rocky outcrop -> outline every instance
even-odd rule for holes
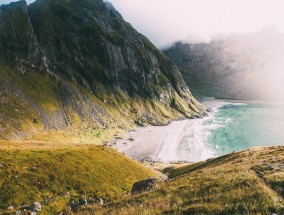
[[[63,129],[72,126],[84,124],[85,127],[100,127],[107,128],[110,122],[119,121],[122,117],[130,118],[132,123],[139,121],[160,123],[158,121],[184,117],[199,117],[204,113],[204,109],[192,96],[177,67],[146,38],[135,30],[130,24],[124,21],[122,17],[109,2],[104,2],[100,0],[84,0],[80,1],[72,0],[39,0],[27,6],[25,0],[0,7],[0,53],[1,57],[0,66],[0,80],[4,84],[5,95],[2,100],[20,100],[19,105],[10,109],[25,109],[28,113],[22,112],[19,116],[15,116],[9,111],[8,121],[15,122],[38,122],[33,124],[37,128],[42,125],[45,130],[52,129]],[[7,129],[11,124],[0,117],[0,131],[6,132],[5,138],[9,138]],[[23,136],[21,130],[24,126],[18,123],[17,127],[16,136]],[[113,116],[113,112],[118,112],[117,116]],[[45,87],[40,86],[44,82]],[[164,120],[161,116],[167,116]],[[8,112],[3,109],[1,112]],[[35,90],[39,90],[36,95]]]
[[[151,44],[149,40],[134,30],[130,24],[126,23],[110,3],[105,3],[101,0],[89,1],[85,0],[79,2],[74,0],[66,1],[54,1],[38,1],[30,5],[28,11],[37,37],[40,45],[47,57],[48,67],[55,73],[65,75],[70,79],[80,83],[94,92],[98,90],[98,85],[101,84],[108,87],[122,90],[131,96],[135,96],[160,99],[161,93],[166,94],[170,100],[175,90],[180,96],[189,97],[189,92],[177,68]]]
[[[41,204],[39,202],[35,202],[29,206],[29,209],[34,212],[40,212],[42,208]]]
[[[131,193],[133,195],[140,193],[141,193],[153,190],[157,187],[158,180],[156,179],[149,179],[145,180],[134,183],[132,188]]]
[[[25,1],[21,0],[21,1],[7,5],[0,6],[0,48],[1,62],[10,66],[18,71],[16,72],[25,73],[28,68],[41,68],[42,64],[42,58],[36,36],[33,31],[33,27],[31,24],[29,16],[27,10],[27,5]]]

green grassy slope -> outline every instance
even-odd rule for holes
[[[24,74],[20,74],[5,66],[0,66],[0,80],[1,84],[0,89],[0,140],[33,139],[39,141],[62,142],[62,141],[76,143],[82,142],[87,143],[100,143],[112,139],[117,131],[121,131],[133,128],[136,124],[143,125],[148,123],[156,125],[165,124],[170,120],[184,117],[184,113],[191,114],[183,101],[177,94],[172,104],[163,104],[153,99],[135,98],[130,97],[123,92],[109,93],[101,86],[102,91],[94,94],[73,83],[62,80],[58,81],[51,77],[45,76],[35,71],[31,70]],[[61,135],[62,131],[65,131],[65,136]],[[176,105],[175,109],[171,106]]]
[[[108,209],[96,208],[92,210],[83,211],[78,214],[95,214],[135,214],[270,214],[274,213],[279,214],[284,214],[283,188],[284,178],[284,147],[270,147],[272,148],[253,149],[237,153],[233,153],[222,157],[176,169],[169,169],[166,171],[172,179],[158,187],[158,189],[152,192],[131,197],[116,203]]]
[[[97,199],[102,198],[106,201],[113,200],[129,193],[133,183],[150,177],[157,176],[157,173],[129,159],[109,148],[104,147],[87,146],[83,147],[75,147],[67,149],[25,150],[1,150],[0,164],[0,215],[8,206],[13,205],[16,209],[26,204],[28,205],[36,201],[40,202],[43,206],[43,212],[40,214],[56,214],[60,211],[65,209],[71,198],[77,200],[84,197]],[[66,195],[68,191],[71,195]]]

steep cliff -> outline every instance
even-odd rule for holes
[[[99,0],[39,0],[28,6],[25,1],[0,6],[0,80],[1,84],[0,89],[0,138],[5,139],[29,137],[33,134],[35,139],[42,132],[48,131],[48,135],[43,139],[49,139],[49,134],[61,130],[70,131],[70,136],[87,130],[91,140],[98,130],[106,130],[118,128],[129,128],[135,124],[163,124],[170,120],[185,117],[198,117],[204,113],[204,109],[192,96],[177,67],[146,38],[131,27],[113,7],[110,3]]]
[[[167,56],[177,64],[186,82],[195,96],[211,96],[219,98],[251,100],[284,100],[284,94],[282,88],[284,81],[284,75],[283,71],[284,65],[284,35],[272,26],[268,26],[261,31],[238,34],[234,34],[227,36],[222,36],[212,40],[210,43],[203,43],[193,44],[178,42],[168,49],[164,51]]]

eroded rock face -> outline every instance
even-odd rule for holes
[[[124,21],[122,17],[110,3],[106,3],[101,0],[39,0],[27,6],[25,0],[0,7],[0,67],[19,74],[24,74],[33,71],[43,77],[49,78],[48,84],[55,83],[50,92],[45,92],[48,99],[53,99],[52,110],[43,107],[35,98],[31,98],[30,93],[15,80],[11,80],[1,75],[0,82],[5,83],[5,89],[7,96],[23,100],[22,104],[31,108],[30,112],[34,112],[32,118],[38,118],[38,124],[43,124],[44,129],[61,129],[74,124],[74,116],[84,119],[86,126],[96,124],[105,127],[107,123],[102,118],[112,121],[101,104],[114,105],[119,109],[121,101],[117,98],[125,96],[124,100],[135,100],[154,101],[166,108],[171,108],[181,117],[198,117],[204,112],[204,108],[192,97],[177,67],[145,37],[139,33],[128,23]],[[145,109],[145,113],[140,113],[140,117],[145,115],[145,119],[155,118],[155,114],[149,114]],[[115,99],[107,104],[105,98],[110,96]],[[30,82],[30,85],[34,84],[34,89],[42,87]],[[97,98],[97,102],[91,99],[92,95]],[[1,117],[0,119],[0,132],[1,130]],[[0,100],[5,102],[5,98]],[[152,108],[156,108],[154,103]],[[16,119],[11,121],[20,121]]]
[[[28,15],[27,10],[27,5],[25,1],[21,0],[21,1],[7,5],[0,6],[0,51],[1,59],[4,63],[8,64],[16,69],[19,73],[25,73],[27,68],[41,67],[43,62],[41,57],[39,45]]]
[[[189,91],[179,71],[175,65],[157,49],[153,45],[149,40],[132,28],[132,26],[124,21],[122,17],[114,8],[110,3],[105,3],[101,0],[88,1],[84,0],[79,2],[74,0],[67,1],[57,1],[53,0],[47,1],[41,0],[30,5],[28,9],[33,27],[41,48],[46,55],[49,68],[57,73],[65,74],[79,83],[83,82],[93,90],[97,89],[96,85],[94,81],[102,83],[108,87],[125,90],[129,95],[150,98],[154,97],[159,98],[161,91],[172,97],[172,93],[176,91],[181,97],[190,97]]]
[[[158,180],[156,179],[148,179],[146,180],[141,181],[134,183],[134,184],[132,188],[131,193],[133,195],[140,193],[141,193],[153,190],[157,187]]]

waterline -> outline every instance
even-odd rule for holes
[[[206,117],[199,119],[176,121],[167,126],[151,126],[140,128],[135,131],[128,133],[124,139],[118,140],[111,144],[116,149],[137,160],[150,160],[164,162],[176,162],[180,161],[195,162],[237,151],[246,149],[257,146],[263,146],[284,145],[284,104],[279,104],[248,102],[238,102],[218,100],[204,102],[204,105],[211,108],[211,112]]]

